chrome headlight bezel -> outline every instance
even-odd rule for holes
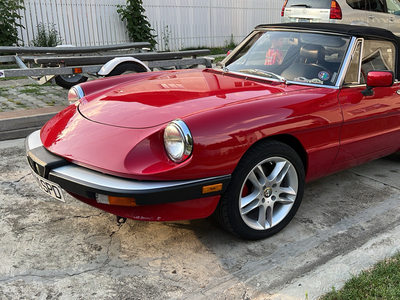
[[[83,90],[79,85],[74,85],[68,92],[68,98],[69,104],[73,104],[75,103],[85,96],[85,94]]]
[[[179,119],[176,119],[168,124],[165,128],[163,137],[164,141],[164,145],[166,152],[168,156],[173,162],[178,163],[183,162],[189,158],[192,153],[193,149],[193,138],[191,133],[186,123]]]

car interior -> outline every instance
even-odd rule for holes
[[[257,75],[263,76],[262,72],[265,71],[265,77],[273,77],[272,73],[283,77],[288,80],[325,85],[335,85],[341,65],[349,44],[350,38],[343,36],[325,35],[314,33],[270,32],[256,34],[240,52],[236,53],[231,63],[226,66],[230,71],[249,72],[253,70],[257,71]],[[364,84],[366,74],[371,70],[395,70],[395,48],[392,42],[381,40],[370,40],[366,39],[359,43],[358,47],[348,70],[345,80],[345,84]],[[273,46],[272,41],[277,35],[284,40],[280,48],[282,59],[279,63],[268,65],[266,63],[266,56],[268,52]],[[359,56],[359,52],[363,54],[362,61],[361,74],[358,74],[360,69],[358,66]],[[360,46],[363,45],[362,52]]]
[[[284,77],[289,80],[314,83],[334,86],[338,71],[348,44],[349,39],[344,37],[334,36],[328,36],[316,34],[284,33],[279,33],[285,37],[283,45],[280,50],[283,56],[282,62],[278,64],[266,65],[265,60],[266,54],[272,46],[273,35],[278,33],[267,34],[259,38],[251,47],[247,47],[244,54],[239,53],[236,60],[232,64],[228,65],[228,69],[234,71],[240,71],[252,69],[270,72]]]

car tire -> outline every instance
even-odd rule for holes
[[[55,77],[55,80],[56,84],[66,89],[70,89],[73,86],[80,83],[85,82],[89,79],[86,77],[85,76],[72,74],[73,75],[59,75]]]
[[[116,76],[125,74],[134,73],[147,72],[147,70],[142,66],[138,64],[130,62],[124,62],[122,63],[117,65],[110,73],[105,76],[106,77]]]
[[[297,153],[289,146],[278,141],[270,140],[259,143],[248,150],[240,161],[233,173],[228,188],[222,196],[214,213],[215,218],[224,228],[242,238],[252,240],[262,239],[273,235],[282,230],[292,220],[300,205],[304,193],[305,173],[302,161]]]

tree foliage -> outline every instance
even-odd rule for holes
[[[24,28],[19,22],[20,19],[19,10],[25,9],[23,5],[23,0],[0,0],[0,46],[10,46],[18,44],[19,39],[18,36],[18,27]]]
[[[127,31],[129,36],[132,41],[137,42],[149,42],[151,45],[152,50],[157,43],[155,39],[156,35],[152,35],[153,28],[152,30],[151,25],[147,20],[147,18],[144,14],[145,10],[142,5],[143,4],[142,0],[127,0],[126,5],[123,6],[119,5],[117,11],[120,16],[122,21],[126,20],[127,26]]]

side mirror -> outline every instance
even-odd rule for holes
[[[386,71],[369,71],[367,74],[367,88],[361,92],[365,96],[372,96],[374,93],[372,89],[376,87],[389,87],[393,85],[394,81],[394,74],[392,71],[388,71],[384,70]]]

